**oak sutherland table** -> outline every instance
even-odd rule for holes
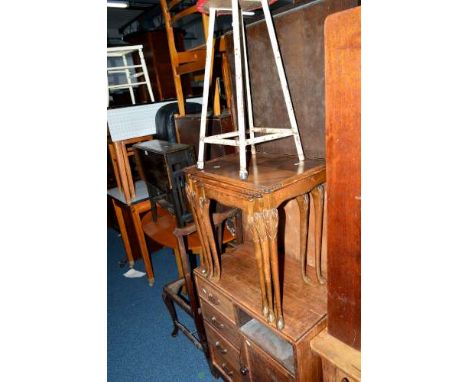
[[[193,206],[194,219],[199,231],[203,249],[201,265],[195,272],[203,314],[207,327],[207,334],[215,365],[228,380],[263,380],[263,374],[272,368],[288,380],[308,381],[319,380],[318,367],[309,350],[309,341],[326,325],[326,291],[320,271],[320,251],[316,251],[316,276],[312,277],[313,268],[306,263],[308,223],[309,193],[314,204],[316,226],[316,249],[320,248],[323,211],[323,185],[325,181],[325,165],[323,159],[307,159],[300,163],[295,156],[258,153],[250,159],[248,180],[239,180],[237,155],[230,155],[207,162],[204,171],[193,166],[185,170],[187,175],[187,195]],[[247,242],[220,257],[215,243],[210,212],[210,200],[214,200],[224,205],[242,209],[254,243]],[[301,261],[278,254],[277,238],[279,209],[289,199],[297,199],[301,212]],[[266,368],[258,364],[262,358],[268,364]]]

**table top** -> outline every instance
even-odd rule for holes
[[[302,162],[298,160],[297,156],[262,153],[258,153],[248,160],[248,178],[244,180],[239,179],[239,158],[238,154],[232,154],[206,162],[204,170],[199,170],[194,166],[188,167],[185,171],[188,176],[202,180],[212,180],[243,188],[248,190],[266,193],[274,191],[304,178],[308,177],[325,170],[325,160],[321,158],[311,159],[307,159]]]

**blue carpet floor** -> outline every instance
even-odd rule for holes
[[[167,382],[216,381],[211,374],[204,356],[180,331],[177,337],[171,337],[172,323],[161,297],[162,288],[167,283],[177,278],[177,270],[175,260],[171,249],[165,248],[152,254],[152,259],[155,276],[155,286],[149,287],[146,277],[130,279],[123,276],[129,267],[120,268],[117,262],[126,256],[121,239],[116,231],[108,228],[108,279],[107,284],[108,306],[107,329],[107,354],[108,382],[144,382],[148,381]],[[192,330],[194,329],[193,321],[186,313],[178,308],[178,318]],[[135,263],[135,270],[144,271],[144,263],[140,260]]]

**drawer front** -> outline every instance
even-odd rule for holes
[[[284,368],[249,341],[247,339],[245,342],[247,346],[248,367],[251,381],[260,382],[293,382],[295,379]]]
[[[204,320],[210,324],[220,334],[229,342],[238,349],[240,348],[240,336],[236,325],[232,322],[225,316],[203,300],[202,298],[200,301],[201,305],[202,313]]]
[[[235,312],[234,307],[231,301],[226,297],[210,285],[201,277],[197,277],[198,293],[199,297],[201,298],[206,302],[214,307],[228,318],[233,322],[236,322],[235,316]]]
[[[221,369],[225,369],[225,373],[229,375],[231,373],[226,371],[226,367],[232,372],[231,379],[235,374],[239,374],[239,351],[232,346],[228,341],[221,337],[211,325],[207,324],[205,327],[209,345],[213,359],[213,360]],[[227,366],[223,367],[223,365],[224,364]]]

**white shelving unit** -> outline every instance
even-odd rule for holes
[[[120,89],[128,89],[130,93],[133,106],[136,103],[135,100],[134,88],[140,86],[146,86],[152,102],[154,102],[154,97],[148,73],[144,56],[142,51],[143,47],[142,45],[136,45],[132,46],[127,46],[107,48],[107,58],[121,58],[122,62],[117,66],[107,66],[108,82],[108,88],[109,94],[108,103],[109,105],[109,99],[112,91]],[[109,74],[125,73],[126,81],[125,83],[109,85]],[[127,56],[135,53],[139,53],[140,63],[139,65],[129,65],[133,60]]]

